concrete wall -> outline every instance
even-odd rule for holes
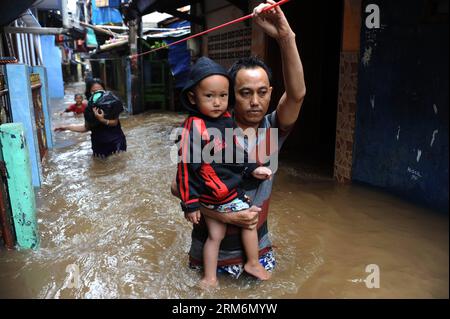
[[[448,84],[449,51],[448,40],[448,1],[405,0],[391,1],[385,0],[363,1],[363,9],[368,4],[376,4],[380,7],[381,25],[380,29],[368,29],[365,24],[365,18],[367,14],[363,12],[360,59],[358,99],[352,176],[353,180],[381,187],[432,207],[448,212],[449,179],[448,166],[448,109],[449,105]],[[444,9],[433,10],[433,3],[447,4],[446,14]]]
[[[47,69],[47,73],[49,93],[49,98],[64,98],[64,86],[62,73],[61,56],[61,52],[59,48],[55,45],[55,36],[51,35],[42,35],[40,36],[43,61],[44,65]]]
[[[13,122],[22,123],[25,132],[26,144],[28,148],[32,172],[32,182],[34,187],[40,187],[42,172],[36,129],[36,123],[30,83],[30,67],[23,64],[8,64],[6,67],[7,70],[9,94],[11,106]]]

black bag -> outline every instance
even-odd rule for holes
[[[117,119],[123,110],[123,105],[119,98],[116,97],[112,92],[108,91],[97,91],[93,93],[88,102],[88,104],[84,112],[84,117],[86,122],[90,128],[96,127],[101,124],[96,118],[94,113],[93,108],[96,107],[102,110],[104,114],[104,118],[108,120]]]

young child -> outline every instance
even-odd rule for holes
[[[78,115],[83,114],[87,106],[87,104],[84,100],[83,102],[83,98],[82,94],[75,94],[74,98],[75,100],[75,104],[70,105],[69,107],[62,112],[60,114],[72,112],[76,114],[74,115]]]
[[[234,160],[237,146],[234,138],[233,145],[225,145],[225,128],[234,129],[234,123],[228,110],[229,103],[231,82],[225,69],[210,59],[202,57],[197,62],[192,69],[187,83],[181,93],[181,101],[184,107],[190,111],[190,116],[186,119],[180,143],[180,152],[181,160],[178,165],[177,176],[177,186],[182,200],[181,205],[187,219],[194,224],[198,224],[201,217],[200,209],[201,205],[219,212],[236,212],[250,208],[249,201],[239,186],[243,178],[251,175],[259,179],[268,179],[273,174],[269,168],[250,163],[225,163],[225,150],[232,150]],[[204,275],[200,283],[201,288],[217,287],[218,283],[216,274],[219,249],[220,244],[225,235],[227,225],[204,215],[208,231],[208,236],[203,249]],[[242,229],[242,239],[247,259],[244,268],[246,272],[262,280],[270,279],[270,275],[258,261],[258,239],[257,230]],[[219,156],[222,161],[205,162],[201,155],[205,145],[210,143],[214,144],[213,152],[222,152]],[[221,133],[221,137],[214,136],[213,131]],[[196,157],[202,161],[195,162]]]

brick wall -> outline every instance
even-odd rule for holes
[[[343,183],[347,183],[351,182],[354,137],[356,114],[358,82],[358,72],[361,24],[361,0],[344,0],[344,7],[343,31],[342,40],[342,48],[340,58],[340,71],[338,101],[337,121],[336,130],[335,163],[334,176],[337,181]]]
[[[336,137],[335,160],[335,165],[334,176],[339,182],[346,183],[350,182],[351,178],[352,156],[352,152],[354,140],[355,120],[357,97],[358,63],[359,52],[342,52],[340,59],[340,75],[339,84],[338,107],[337,118]]]

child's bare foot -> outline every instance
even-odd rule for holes
[[[203,289],[204,290],[208,290],[218,288],[218,282],[217,278],[213,279],[209,279],[203,278],[203,280],[202,278],[198,284],[199,288]]]
[[[270,279],[271,275],[271,273],[266,270],[265,269],[259,262],[254,262],[256,263],[246,263],[244,266],[245,271],[248,273],[261,280],[266,280]]]

